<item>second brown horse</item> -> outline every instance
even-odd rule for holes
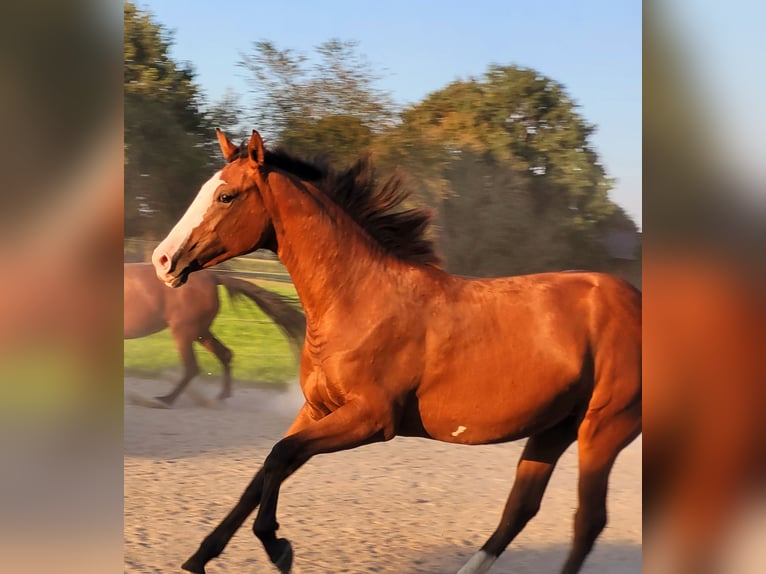
[[[218,285],[222,285],[232,297],[247,297],[262,309],[286,335],[298,350],[302,344],[305,332],[305,317],[286,298],[246,281],[219,272],[207,271],[195,275],[183,289],[170,289],[157,279],[154,269],[150,263],[124,264],[124,339],[142,338],[169,327],[181,357],[183,370],[181,378],[171,392],[156,398],[166,404],[171,405],[200,370],[192,347],[196,340],[219,360],[223,368],[223,381],[219,399],[228,398],[231,394],[231,370],[232,352],[212,334],[210,328],[219,311]]]

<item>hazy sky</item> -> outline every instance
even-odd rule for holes
[[[244,96],[247,91],[243,70],[236,65],[242,54],[250,52],[253,40],[271,40],[280,49],[289,48],[310,56],[314,47],[331,38],[358,41],[358,49],[383,76],[377,87],[388,90],[399,104],[416,102],[454,80],[481,75],[490,64],[529,66],[563,84],[586,120],[598,126],[593,141],[609,175],[618,179],[611,196],[641,225],[642,103],[641,93],[642,3],[635,0],[559,0],[539,2],[508,0],[419,0],[375,2],[364,0],[292,0],[211,2],[198,0],[153,0],[138,2],[139,7],[149,9],[158,21],[175,32],[173,58],[192,62],[206,95],[215,100],[230,87]]]

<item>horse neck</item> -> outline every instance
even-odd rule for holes
[[[272,195],[263,198],[271,216],[278,243],[278,256],[289,272],[302,303],[308,322],[315,324],[332,309],[347,312],[357,299],[357,295],[376,267],[389,264],[392,257],[386,253],[360,228],[356,222],[328,197],[309,183],[298,183],[283,174],[271,172],[270,176]]]

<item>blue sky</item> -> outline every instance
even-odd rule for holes
[[[200,0],[155,0],[138,2],[139,7],[151,10],[158,22],[175,31],[174,58],[192,63],[207,97],[217,99],[230,87],[244,96],[248,92],[243,71],[236,65],[242,54],[250,52],[253,40],[271,40],[280,49],[289,48],[311,56],[314,47],[331,38],[358,41],[358,49],[383,76],[377,86],[390,92],[399,104],[416,102],[454,80],[482,74],[491,63],[531,67],[564,85],[586,119],[598,127],[593,142],[610,176],[618,179],[611,196],[641,225],[642,106],[641,89],[642,3],[635,0],[558,0],[541,2],[509,0],[475,0],[471,2],[448,0],[389,0],[381,3],[364,0],[300,0],[204,2]]]

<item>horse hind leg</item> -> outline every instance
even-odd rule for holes
[[[598,537],[606,525],[607,519],[606,501],[609,475],[619,452],[639,435],[641,426],[641,404],[639,399],[618,412],[610,414],[608,407],[589,410],[579,428],[578,437],[579,474],[578,483],[578,506],[575,516],[573,545],[562,570],[562,574],[574,574],[578,572]]]
[[[222,387],[218,397],[220,401],[228,398],[232,395],[231,384],[231,363],[233,356],[233,352],[216,338],[213,334],[209,332],[199,340],[200,344],[217,358],[222,365],[223,371],[223,376]]]
[[[188,336],[181,331],[173,330],[172,333],[177,347],[182,360],[183,375],[171,392],[165,395],[156,397],[156,399],[170,406],[183,391],[191,380],[199,373],[199,369],[194,352],[192,338]]]
[[[570,417],[553,427],[529,438],[519,461],[513,486],[508,498],[498,527],[480,550],[459,570],[457,574],[485,574],[510,543],[521,531],[530,519],[537,514],[544,493],[558,459],[576,438],[577,427],[575,417]]]

